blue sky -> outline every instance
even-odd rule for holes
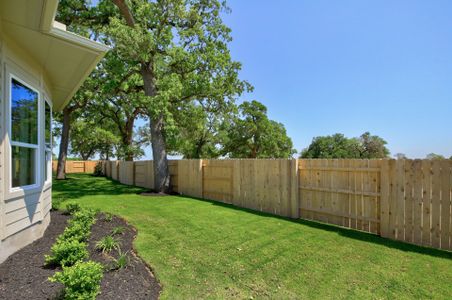
[[[403,152],[410,157],[425,157],[430,151],[450,157],[452,152],[452,1],[398,0],[365,1],[361,0],[308,0],[275,1],[265,0],[228,0],[232,12],[224,17],[225,23],[231,27],[234,40],[230,46],[234,58],[244,64],[240,77],[251,82],[255,88],[254,93],[243,95],[242,100],[256,99],[267,105],[269,117],[284,124],[298,151],[308,145],[314,136],[343,133],[347,136],[358,136],[367,130],[386,139],[391,153]]]

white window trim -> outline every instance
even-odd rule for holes
[[[22,79],[17,75],[9,71],[8,74],[8,81],[7,83],[9,91],[8,107],[7,130],[9,137],[9,143],[10,141],[9,150],[9,171],[7,176],[9,177],[9,192],[11,193],[30,190],[41,187],[40,169],[40,165],[41,159],[39,153],[41,143],[41,131],[40,129],[42,125],[41,92],[31,84]],[[38,97],[38,101],[37,138],[38,144],[31,144],[19,142],[12,141],[12,81],[13,79],[19,82],[32,90],[37,93]],[[35,159],[35,183],[31,185],[27,185],[18,187],[12,187],[12,146],[20,146],[35,149],[34,153]]]
[[[47,95],[44,95],[44,102],[43,100],[44,108],[44,127],[43,125],[44,131],[44,162],[47,166],[47,174],[44,174],[44,184],[47,185],[51,183],[52,183],[52,166],[53,144],[53,138],[52,131],[53,125],[52,127],[53,119],[53,104],[49,99]],[[46,120],[45,111],[45,104],[48,104],[50,108],[50,149],[48,150],[45,138],[45,129],[46,131],[45,124]],[[50,159],[51,160],[47,161],[46,156],[49,151],[50,153]],[[44,166],[44,170],[46,169]],[[47,181],[46,177],[48,177]]]

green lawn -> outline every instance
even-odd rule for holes
[[[53,196],[54,203],[63,207],[68,203],[75,202],[88,207],[97,208],[122,216],[139,230],[135,245],[137,252],[153,269],[163,288],[162,299],[199,298],[257,298],[309,299],[341,298],[372,299],[394,298],[401,299],[452,299],[452,254],[391,241],[367,234],[306,221],[294,221],[202,200],[179,196],[157,197],[148,197],[137,195],[142,189],[125,186],[104,178],[97,178],[87,175],[70,175],[68,181],[54,181]]]

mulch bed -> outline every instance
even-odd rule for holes
[[[91,259],[99,262],[106,266],[107,270],[104,274],[101,284],[101,292],[96,299],[158,299],[161,287],[146,264],[136,256],[132,244],[137,231],[122,219],[114,216],[111,221],[107,221],[108,218],[101,214],[92,228],[91,235],[88,245]],[[48,254],[58,235],[62,233],[67,224],[69,217],[57,211],[51,213],[51,222],[43,237],[10,256],[4,263],[0,264],[0,299],[57,299],[61,298],[63,287],[60,283],[52,283],[46,279],[52,275],[61,268],[48,268],[44,266],[44,255]],[[125,227],[125,231],[121,234],[114,236],[120,240],[120,248],[122,253],[128,253],[129,260],[127,268],[115,270],[108,270],[108,267],[113,265],[113,258],[117,258],[119,252],[115,250],[108,254],[103,254],[95,250],[96,242],[110,233],[117,226]]]

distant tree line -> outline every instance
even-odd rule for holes
[[[332,135],[315,137],[307,148],[303,149],[300,156],[302,158],[318,158],[337,159],[341,158],[358,159],[387,158],[390,153],[386,146],[387,142],[381,137],[365,132],[360,137],[346,138],[343,134],[337,133]]]

